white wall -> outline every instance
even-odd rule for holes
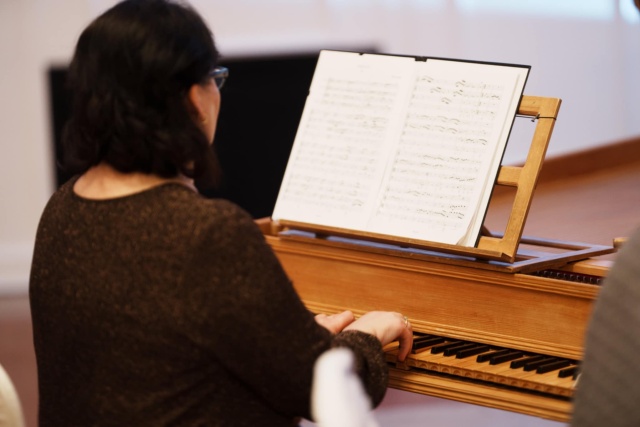
[[[640,104],[635,100],[640,91],[640,54],[640,24],[622,19],[616,0],[519,0],[283,0],[192,0],[193,4],[211,25],[220,49],[226,56],[375,45],[381,52],[517,63],[533,65],[525,94],[560,97],[563,104],[547,156],[553,156],[612,142],[640,134]],[[25,291],[38,217],[54,187],[50,116],[45,71],[50,64],[68,63],[78,35],[91,19],[115,2],[110,0],[0,0],[0,208],[0,292]],[[514,143],[507,153],[504,163],[518,163],[525,159],[525,144]],[[522,9],[498,11],[497,7],[512,8],[516,5]]]

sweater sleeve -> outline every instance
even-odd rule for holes
[[[310,417],[310,396],[314,363],[320,354],[334,346],[346,346],[352,349],[356,356],[358,371],[374,404],[378,404],[384,395],[387,383],[387,369],[378,339],[362,332],[345,332],[333,337],[328,330],[320,326],[303,304],[274,254],[250,216],[229,203],[217,222],[195,232],[196,248],[188,270],[188,278],[197,290],[193,297],[200,313],[206,313],[197,329],[200,335],[196,337],[229,372],[238,378],[279,412],[292,416]]]

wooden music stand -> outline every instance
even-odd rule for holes
[[[497,179],[496,185],[508,186],[517,188],[514,201],[504,234],[500,238],[486,235],[480,237],[477,247],[477,251],[487,254],[487,258],[493,258],[511,262],[515,260],[520,241],[535,189],[561,103],[560,98],[550,98],[527,96],[523,96],[517,114],[533,117],[537,122],[527,158],[523,166],[519,167],[509,166],[501,166]]]
[[[518,110],[519,115],[530,117],[537,122],[524,166],[500,166],[495,186],[516,187],[516,192],[512,208],[504,233],[494,234],[484,229],[476,247],[472,247],[410,239],[401,237],[349,230],[283,220],[273,225],[282,237],[299,240],[310,238],[300,234],[283,232],[287,230],[299,230],[314,233],[311,237],[319,240],[324,240],[323,244],[336,244],[342,246],[349,243],[342,240],[332,243],[329,237],[334,236],[356,239],[361,239],[386,245],[396,245],[400,248],[415,248],[408,256],[405,250],[399,251],[399,255],[433,260],[456,264],[472,264],[477,267],[511,272],[532,271],[538,268],[547,268],[598,255],[615,252],[613,247],[537,239],[527,239],[526,243],[543,249],[518,253],[525,223],[561,103],[559,98],[529,96],[523,95]],[[389,253],[393,248],[381,246],[363,246],[368,251]],[[557,253],[546,253],[543,247],[548,247]]]

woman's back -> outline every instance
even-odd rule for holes
[[[204,199],[180,184],[168,184],[126,197],[102,201],[82,199],[73,193],[71,181],[53,197],[42,218],[32,267],[31,292],[35,345],[38,357],[41,400],[41,425],[194,425],[235,420],[231,425],[289,425],[293,415],[307,410],[312,364],[318,354],[329,346],[330,337],[301,305],[285,275],[250,218],[231,203]],[[265,330],[279,330],[279,335],[265,336]],[[291,308],[283,313],[282,305]]]
[[[313,315],[306,309],[251,216],[229,202],[202,198],[192,189],[216,185],[221,173],[212,145],[221,99],[219,90],[229,73],[218,65],[218,55],[209,27],[186,3],[169,0],[123,0],[97,17],[80,35],[70,67],[69,85],[74,94],[73,112],[64,132],[64,168],[77,176],[55,193],[44,211],[37,234],[30,281],[30,293],[40,395],[40,426],[222,426],[291,425],[298,417],[310,417],[310,397],[314,363],[318,356],[332,347],[347,346],[354,352],[356,369],[374,406],[384,397],[388,376],[382,346],[399,339],[399,361],[409,353],[413,339],[409,319],[396,312],[370,312],[357,319],[350,312]]]

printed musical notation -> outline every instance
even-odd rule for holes
[[[367,72],[367,77],[349,72],[329,73],[324,79],[320,69],[320,75],[317,70],[311,92],[305,108],[289,163],[291,171],[283,182],[278,199],[278,207],[286,206],[316,216],[323,212],[327,215],[345,216],[353,218],[366,213],[379,185],[377,177],[384,166],[384,153],[393,123],[394,107],[399,100],[400,86],[399,77],[393,77],[394,70],[372,73]]]
[[[444,77],[436,78],[428,74],[418,74],[415,80],[408,104],[408,112],[404,119],[396,153],[388,179],[376,212],[376,220],[399,221],[414,223],[426,229],[436,229],[446,233],[457,229],[475,214],[478,192],[477,187],[485,185],[478,178],[482,172],[483,159],[493,155],[490,140],[498,118],[506,89],[504,85]]]
[[[475,244],[488,199],[529,68],[443,60],[416,61],[412,58],[383,55],[363,55],[347,52],[322,51],[274,211],[274,218],[386,235],[470,246]]]

